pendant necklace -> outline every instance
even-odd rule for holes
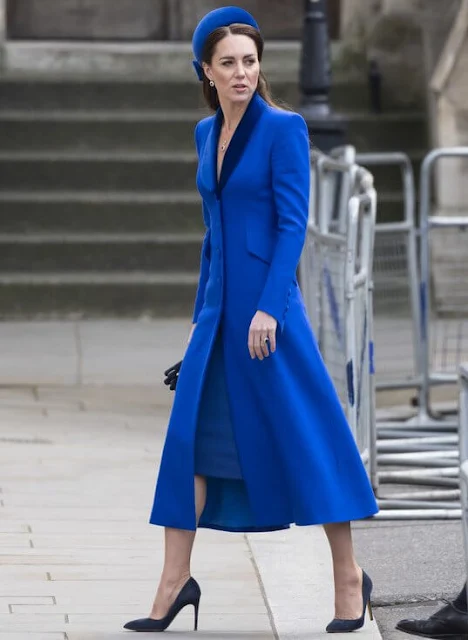
[[[220,150],[224,153],[226,149],[230,138],[229,139],[229,135],[221,142]],[[232,133],[231,136],[232,138]]]

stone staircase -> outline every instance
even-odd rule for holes
[[[203,231],[199,199],[195,189],[196,158],[193,143],[194,124],[204,115],[198,83],[184,79],[168,82],[143,79],[96,78],[69,80],[42,76],[31,80],[20,76],[0,79],[0,317],[85,317],[109,315],[143,316],[183,316],[191,313],[198,274],[200,243]],[[335,82],[332,98],[335,109],[349,113],[349,139],[360,151],[404,150],[410,152],[417,164],[426,148],[426,125],[424,113],[407,112],[372,115],[367,112],[367,90],[364,82],[344,79]],[[375,175],[381,203],[378,218],[388,220],[400,216],[401,202],[399,172],[377,169]],[[294,105],[298,104],[296,78],[272,82],[275,95]]]

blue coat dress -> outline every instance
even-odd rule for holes
[[[199,160],[197,183],[202,199],[206,233],[202,249],[200,278],[193,318],[197,325],[182,364],[161,462],[150,523],[188,530],[196,530],[194,490],[195,459],[216,457],[216,451],[198,452],[199,419],[209,419],[211,406],[218,419],[224,414],[227,449],[234,447],[239,474],[219,473],[207,476],[207,502],[198,526],[234,531],[261,531],[282,529],[292,524],[311,525],[367,518],[378,511],[373,492],[335,389],[325,367],[310,326],[295,275],[306,235],[310,181],[310,153],[307,126],[300,115],[272,108],[255,93],[226,152],[219,183],[217,179],[217,147],[222,121],[222,111],[198,123],[195,136]],[[247,345],[250,322],[258,309],[277,319],[277,351],[262,361],[251,359]],[[215,383],[221,374],[222,388]]]

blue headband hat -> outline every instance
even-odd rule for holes
[[[198,24],[194,32],[192,42],[192,46],[195,59],[193,65],[200,81],[204,80],[204,72],[202,66],[202,58],[203,52],[207,39],[212,32],[219,28],[229,26],[237,23],[250,25],[259,31],[258,25],[253,17],[246,11],[240,7],[230,6],[216,9],[208,13]]]

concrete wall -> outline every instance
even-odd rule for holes
[[[260,25],[262,32],[266,38],[277,39],[299,39],[301,34],[304,0],[244,0],[233,3],[252,13]],[[177,40],[187,40],[191,38],[194,29],[199,20],[210,10],[229,4],[224,0],[172,0],[170,4],[171,16],[172,14],[170,37]]]
[[[89,39],[161,39],[165,37],[166,29],[166,0],[73,0],[8,0],[8,31],[11,36],[21,39]]]
[[[6,34],[6,0],[0,0],[0,41],[1,43],[4,39]]]
[[[425,104],[425,86],[421,21],[422,0],[342,0],[341,34],[348,56],[355,59],[364,67],[370,60],[376,61],[380,69],[383,82],[383,108],[413,107],[420,108]]]
[[[356,45],[364,48],[365,44],[363,40],[372,28],[377,17],[381,14],[382,8],[382,0],[342,0],[341,11],[341,35],[343,39]]]
[[[362,66],[371,59],[378,61],[383,77],[384,104],[388,107],[392,106],[425,108],[428,102],[427,88],[430,80],[456,16],[462,0],[342,0],[341,17],[341,35],[350,58],[355,57]]]
[[[224,0],[21,0],[8,0],[9,32],[15,38],[60,39],[92,39],[189,40],[197,23],[208,11],[227,4]],[[301,35],[304,4],[303,0],[242,0],[238,4],[253,14],[259,22],[265,37],[272,39],[298,39]],[[337,8],[340,0],[330,0],[330,9]]]
[[[430,83],[430,90],[432,94],[432,107],[434,144],[438,146],[468,146],[468,0],[460,2],[458,13],[449,34],[445,39],[444,45],[440,47],[442,29],[433,22],[430,34],[434,34],[434,47],[438,46],[440,50],[439,57],[434,67]],[[439,203],[445,210],[465,208],[468,201],[468,159],[443,161],[437,174]],[[429,40],[428,47],[433,43]]]
[[[443,0],[443,3],[438,0],[426,0],[422,14],[423,39],[426,74],[429,80],[440,57],[441,53],[451,29],[461,4],[461,0]]]
[[[212,9],[226,5],[226,0],[8,0],[10,34],[16,38],[61,39],[154,39],[189,40],[199,19]],[[257,19],[266,38],[273,39],[297,39],[301,37],[304,8],[304,0],[239,0],[236,4],[251,12]],[[332,37],[338,37],[341,0],[328,0]]]

